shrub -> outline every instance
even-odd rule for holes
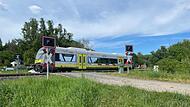
[[[163,59],[157,62],[158,66],[159,64],[159,69],[162,71],[169,73],[173,73],[172,74],[179,70],[178,68],[180,68],[178,67],[182,65],[180,65],[181,63],[180,62],[174,59],[164,58],[166,59]]]

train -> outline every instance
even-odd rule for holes
[[[62,72],[66,71],[70,72],[74,70],[118,70],[118,67],[122,66],[126,70],[128,66],[129,68],[129,64],[124,63],[127,61],[127,56],[116,54],[114,54],[99,52],[88,50],[81,48],[67,47],[69,48],[60,47],[56,47],[49,50],[50,54],[52,54],[51,61],[50,65],[49,63],[49,68],[51,72]],[[34,67],[35,71],[42,72],[46,70],[47,65],[45,62],[45,54],[46,48],[43,47],[39,49],[36,55]]]

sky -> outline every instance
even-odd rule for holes
[[[55,26],[60,23],[70,32],[74,33],[74,39],[77,40],[84,38],[90,40],[90,46],[97,51],[113,53],[124,53],[125,49],[125,45],[129,44],[134,46],[134,52],[140,52],[144,54],[148,54],[152,51],[154,51],[161,46],[165,46],[167,47],[184,39],[190,39],[190,0],[92,0],[27,0],[0,0],[0,37],[5,44],[9,40],[17,38],[21,38],[21,29],[25,21],[29,21],[30,18],[36,18],[38,19],[42,17],[46,19],[50,19],[54,21]]]

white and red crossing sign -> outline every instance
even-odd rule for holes
[[[133,53],[133,45],[126,45],[125,48],[126,48],[125,53],[127,57],[127,62],[126,60],[125,64],[132,64],[133,63],[132,59]]]
[[[52,64],[53,62],[51,59],[53,55],[53,51],[52,53],[51,49],[55,49],[56,45],[56,41],[55,38],[46,36],[43,36],[42,39],[42,47],[46,48],[42,51],[44,51],[44,61],[47,65],[47,80],[49,76],[49,63]]]

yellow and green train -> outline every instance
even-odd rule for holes
[[[50,65],[50,71],[63,71],[82,70],[117,70],[120,65],[121,65],[125,66],[123,67],[126,68],[130,65],[123,63],[127,61],[127,56],[121,56],[123,55],[104,53],[100,52],[90,51],[85,49],[69,47],[70,48],[57,47],[51,50],[52,54],[53,54],[51,58],[52,62]],[[44,59],[44,49],[46,48],[40,48],[38,52],[37,53],[35,61],[35,67],[34,65],[35,70],[41,72],[45,70],[46,69],[46,65]]]

